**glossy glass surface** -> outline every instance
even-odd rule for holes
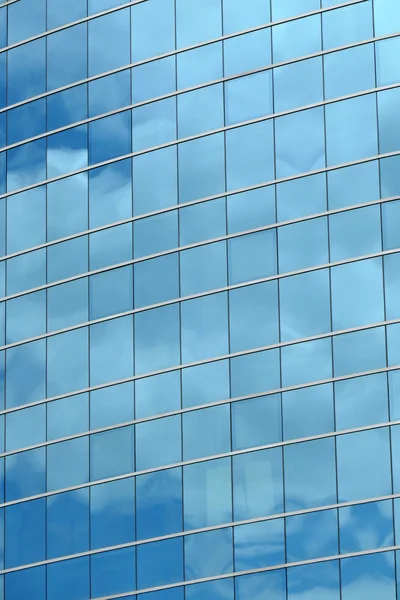
[[[0,9],[0,600],[96,600],[103,598],[150,600],[395,600],[398,594],[400,461],[400,136],[398,113],[400,102],[400,12],[397,0],[357,0],[349,6],[342,0],[78,0],[19,0]]]

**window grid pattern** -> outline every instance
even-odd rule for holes
[[[130,4],[119,0],[19,0],[0,9],[0,599],[83,600],[130,597],[142,600],[298,600],[314,597],[349,600],[365,597],[397,600],[400,491],[400,133],[397,116],[400,99],[400,11],[395,0],[362,0],[347,4],[324,0],[146,0]]]

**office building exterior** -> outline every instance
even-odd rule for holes
[[[399,600],[400,523],[400,3],[396,0],[22,0],[10,0],[0,10],[0,600],[38,600]]]

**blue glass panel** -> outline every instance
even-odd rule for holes
[[[388,427],[339,436],[337,440],[338,486],[339,503],[366,498],[373,498],[390,494],[392,489],[390,463],[390,451],[389,432]]]
[[[49,397],[70,392],[70,391],[87,387],[89,380],[88,353],[88,328],[83,328],[77,330],[50,337],[47,341],[48,360],[47,369],[47,394]]]
[[[91,563],[91,595],[94,597],[100,597],[106,595],[112,595],[127,592],[135,589],[136,580],[135,565],[135,547],[121,549],[92,555],[90,559]]]
[[[30,598],[30,600],[43,600],[46,596],[46,567],[43,566],[38,567],[16,572],[8,573],[5,578],[6,594],[6,600],[18,600],[21,598]]]
[[[99,480],[120,475],[134,471],[134,431],[133,426],[129,426],[94,434],[90,436],[90,480]]]
[[[45,559],[45,512],[46,508],[45,503],[45,498],[19,504],[8,507],[5,512],[6,535],[5,540],[6,547],[5,558],[5,565],[7,569],[15,566],[37,562]]]
[[[190,465],[183,467],[184,507],[184,529],[193,529],[232,522],[231,460],[227,458],[220,459]]]
[[[146,417],[160,414],[179,409],[181,406],[180,371],[173,371],[171,372],[136,380],[135,385],[135,416],[140,419]]]
[[[235,570],[240,571],[261,568],[285,563],[284,519],[275,519],[273,520],[245,525],[235,527],[234,534]]]
[[[339,565],[338,560],[319,563],[306,565],[290,568],[287,572],[288,600],[296,600],[302,597],[328,598],[334,600],[341,600]]]
[[[138,423],[135,428],[136,436],[136,470],[142,470],[152,468],[163,465],[173,464],[181,460],[181,420],[180,415]],[[162,440],[162,444],[154,444],[155,439]]]
[[[342,553],[357,552],[382,547],[388,547],[394,545],[393,518],[392,501],[383,501],[339,508],[339,513],[340,535],[340,548]]]
[[[89,445],[87,437],[85,437],[50,445],[47,448],[47,488],[50,491],[65,488],[76,485],[87,483],[89,479]]]
[[[286,518],[286,524],[287,562],[294,562],[319,558],[319,557],[337,555],[338,551],[338,535],[337,510],[329,510],[294,516]]]
[[[396,596],[394,564],[394,553],[380,553],[346,559],[341,562],[341,572],[342,600],[358,600],[361,592],[362,595],[372,594],[377,597],[385,598],[385,600],[395,600]]]
[[[233,571],[233,551],[232,528],[222,529],[189,535],[184,538],[185,550],[185,580],[194,580],[206,577],[229,573]]]
[[[232,415],[232,445],[234,450],[239,450],[247,448],[260,446],[281,441],[282,436],[281,421],[281,402],[280,395],[270,395],[262,397],[248,399],[238,402],[232,403],[231,407]]]
[[[201,365],[187,368],[182,370],[182,404],[184,408],[205,404],[228,399],[230,395],[229,384],[229,361],[225,360],[208,363]]]
[[[47,521],[46,525],[47,539],[47,558],[51,558],[83,552],[89,549],[89,493],[88,489],[80,490],[54,495],[47,498]]]
[[[183,580],[183,539],[179,537],[141,545],[137,547],[137,570],[138,588],[142,589],[179,582]]]
[[[49,440],[67,436],[86,431],[89,429],[89,415],[88,394],[78,394],[78,395],[60,399],[47,404],[47,436]]]
[[[211,582],[200,583],[188,586],[185,589],[185,600],[204,600],[205,597],[208,600],[233,600],[234,596],[234,580],[228,577],[227,579],[210,581]]]
[[[182,531],[182,473],[180,468],[176,468],[138,476],[136,479],[136,512],[137,534],[137,539],[145,539]]]
[[[260,451],[239,455],[233,457],[234,501],[234,520],[243,520],[283,512],[283,498],[282,453],[280,448]]]
[[[133,319],[131,315],[125,317],[101,323],[90,327],[90,384],[94,385],[125,378],[133,375]],[[116,361],[114,359],[117,354],[120,360]]]
[[[312,441],[294,444],[284,447],[285,505],[286,511],[296,510],[332,504],[336,503],[336,479],[335,456],[335,442],[333,438]]]
[[[90,544],[92,549],[112,546],[132,542],[135,537],[135,511],[134,480],[130,478],[97,485],[90,488]]]
[[[387,378],[386,373],[373,375],[335,382],[335,406],[336,426],[338,430],[343,429],[347,429],[385,422],[389,421],[388,410],[388,399]]]
[[[6,353],[6,364],[7,376],[5,388],[6,396],[6,404],[7,408],[18,406],[39,400],[45,397],[45,390],[46,348],[45,340],[41,340],[9,349]],[[21,378],[21,370],[23,364],[25,377]]]
[[[75,559],[59,562],[48,565],[47,570],[47,596],[48,600],[83,600],[89,597],[90,593],[89,588],[89,557],[83,557]]]
[[[179,313],[179,305],[172,305],[135,314],[135,370],[136,374],[140,374],[174,366],[180,363]]]
[[[5,489],[6,501],[10,501],[25,497],[33,496],[42,493],[46,491],[46,471],[45,458],[46,460],[45,448],[40,448],[19,453],[6,457]]]
[[[107,387],[90,392],[90,428],[95,429],[114,425],[134,420],[134,399],[133,382],[117,385],[118,386]]]
[[[231,451],[230,426],[231,428],[230,413],[230,405],[226,404],[210,408],[186,413],[182,415],[183,435],[183,460],[190,460],[203,457],[225,453]]]

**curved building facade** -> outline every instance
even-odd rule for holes
[[[400,2],[396,0],[7,0],[0,9],[0,600],[400,600],[400,352]]]

